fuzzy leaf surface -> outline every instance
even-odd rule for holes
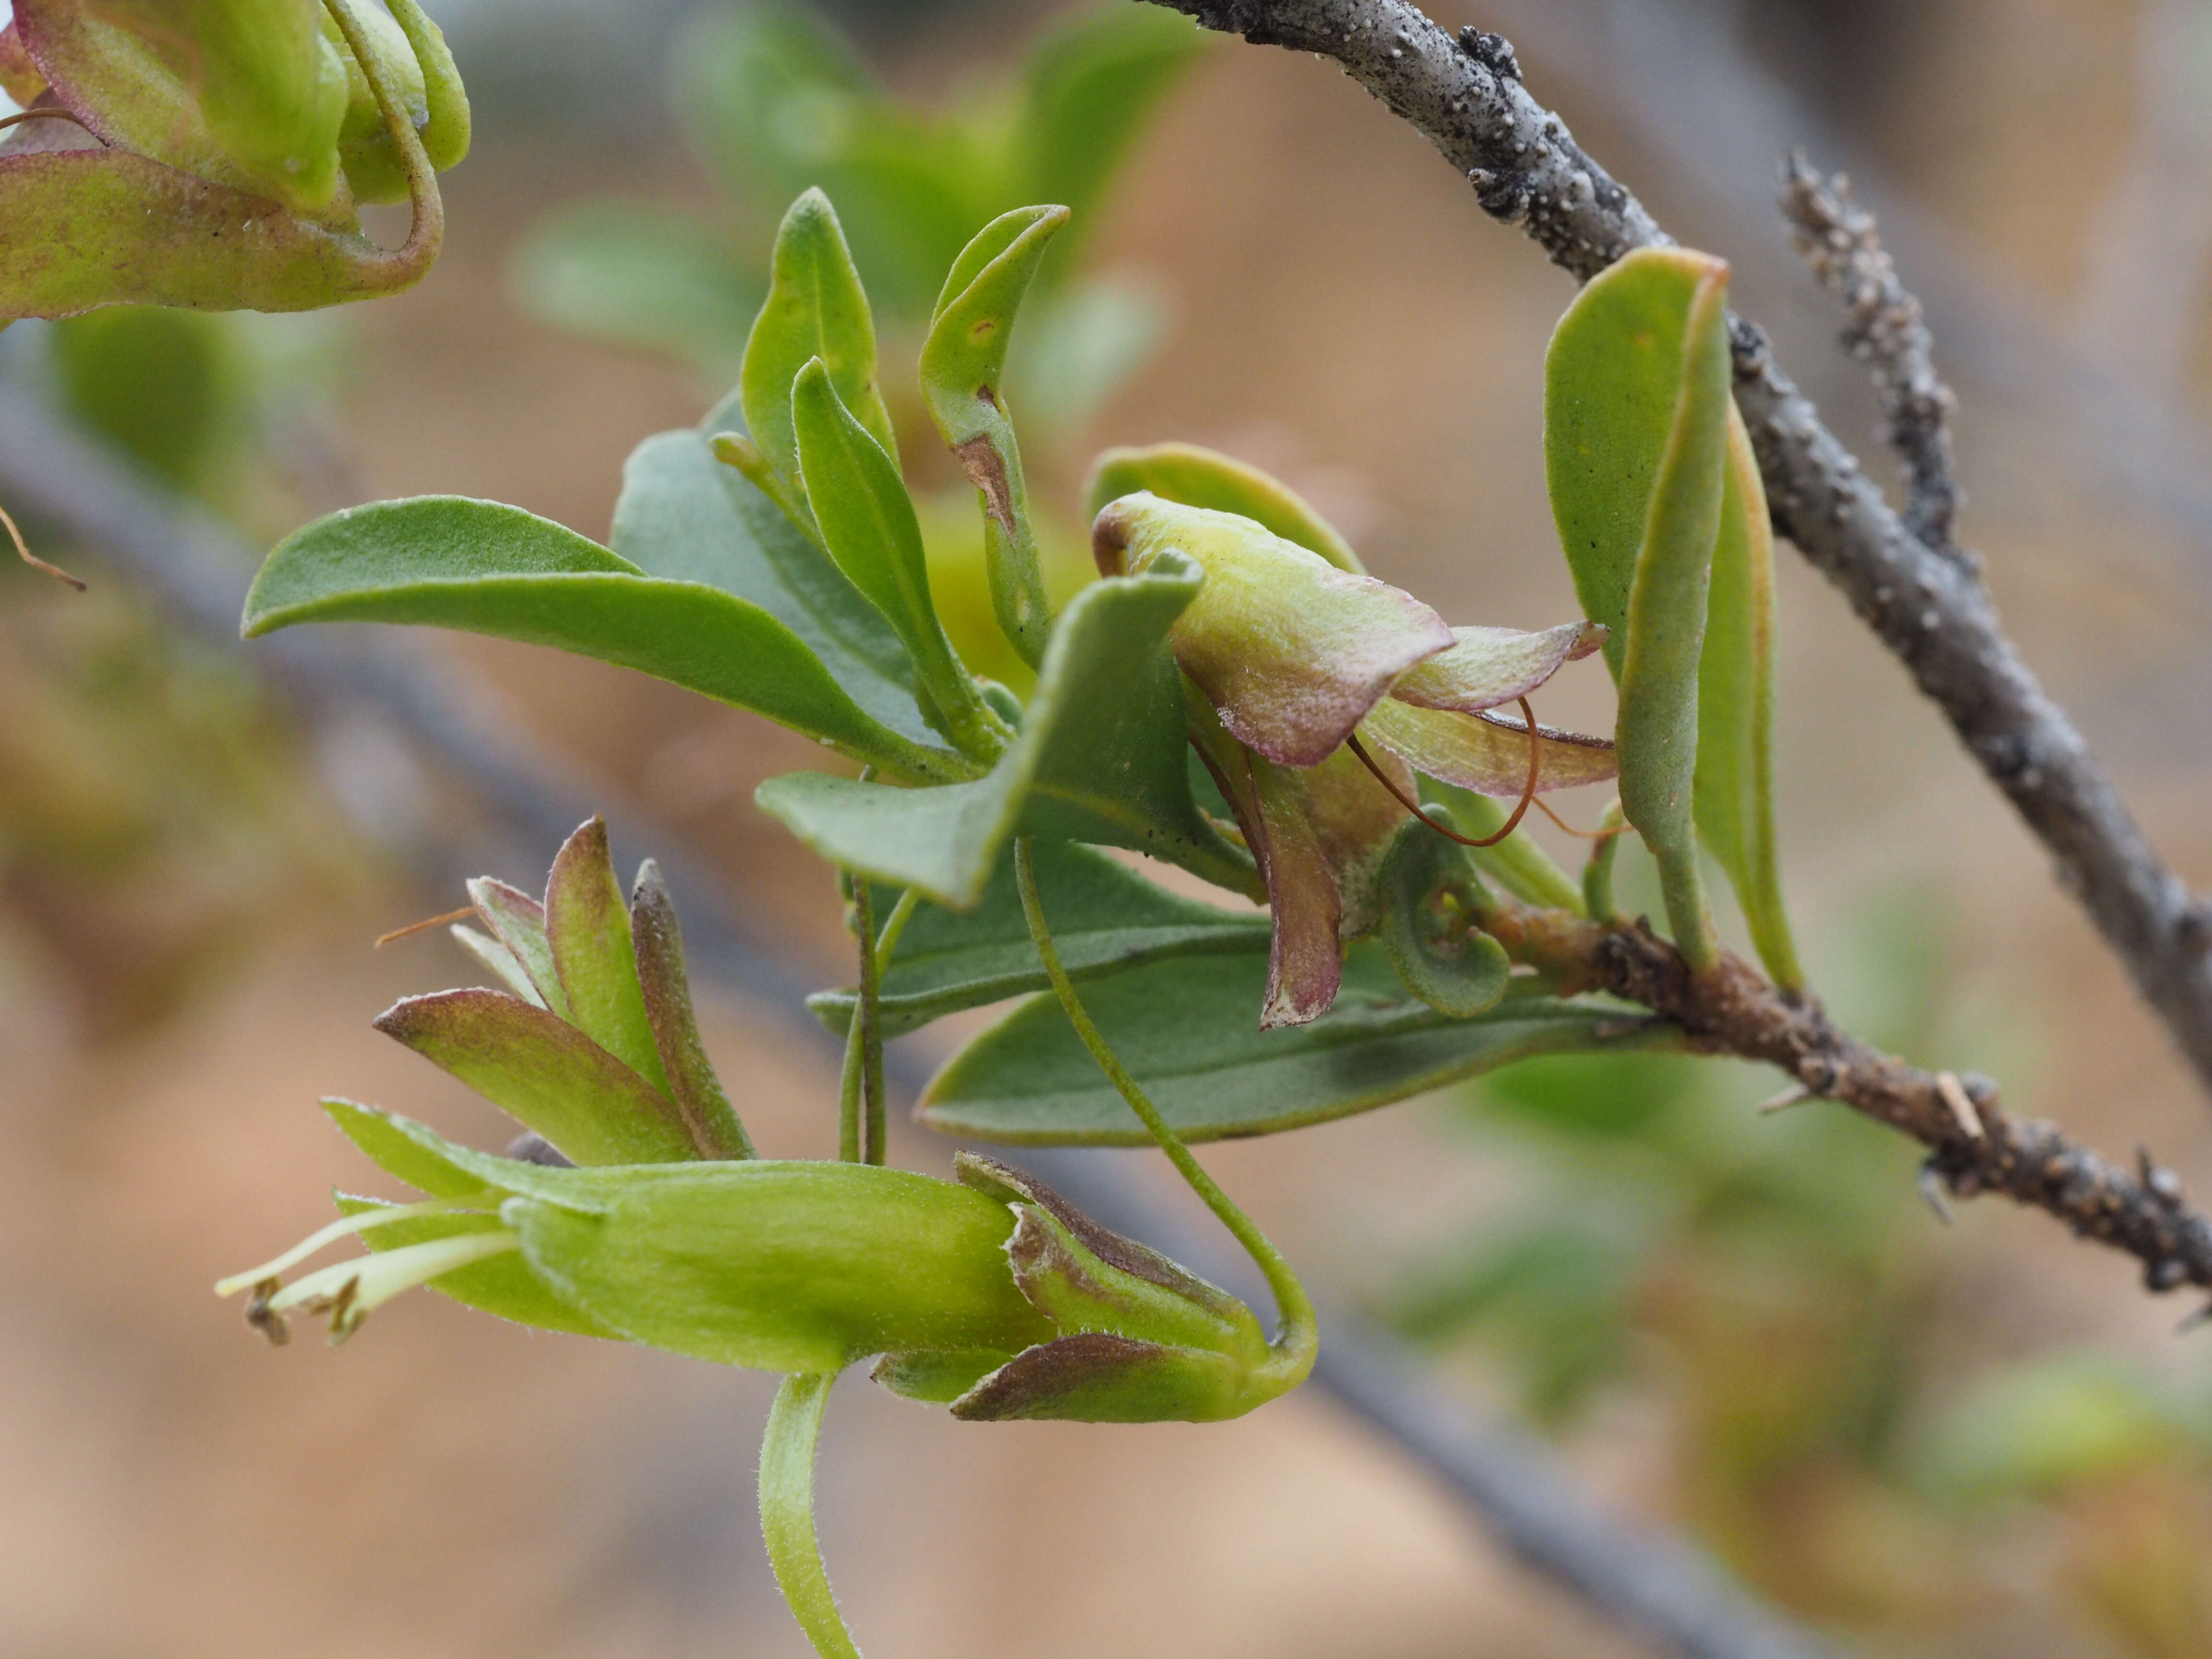
[[[1382,951],[1367,945],[1352,951],[1334,1007],[1310,1024],[1268,1031],[1255,1030],[1251,1014],[1267,990],[1267,955],[1164,961],[1103,981],[1085,995],[1085,1008],[1126,1066],[1180,1133],[1194,1141],[1275,1133],[1381,1107],[1535,1054],[1583,1051],[1661,1041],[1643,1024],[1613,1009],[1537,998],[1510,999],[1478,1019],[1450,1020],[1405,992]],[[1005,1145],[1149,1145],[1146,1133],[1083,1046],[1054,999],[1033,999],[965,1047],[927,1086],[916,1115],[933,1128]]]
[[[548,646],[641,671],[769,717],[853,757],[906,776],[960,776],[973,769],[956,756],[926,749],[868,714],[788,625],[757,605],[701,584],[653,579],[631,562],[561,526],[509,506],[458,497],[428,497],[361,507],[329,516],[295,532],[271,552],[248,597],[244,630],[249,638],[301,622],[372,621],[446,627]]]
[[[1040,886],[1051,894],[1053,938],[1071,978],[1084,983],[1168,957],[1265,952],[1270,927],[1264,914],[1233,912],[1174,894],[1105,854],[1076,842],[1040,842],[1032,849]],[[878,1005],[880,1027],[886,1036],[902,1034],[949,1013],[1046,988],[1048,980],[1030,936],[1014,883],[1011,857],[1002,857],[975,910],[964,914],[927,903],[917,908],[882,980]],[[847,1030],[857,1000],[854,991],[842,988],[811,996],[808,1005],[833,1032]],[[887,889],[878,895],[876,915],[884,915],[893,896]]]

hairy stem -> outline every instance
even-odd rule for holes
[[[872,895],[867,878],[854,872],[848,875],[852,895],[853,929],[857,941],[859,964],[857,1000],[848,1032],[841,1078],[839,1160],[855,1163],[869,1161],[864,1122],[870,1109],[881,1101],[881,1042],[876,1030],[878,980]]]
[[[860,1659],[858,1650],[838,1611],[820,1553],[815,1528],[813,1479],[819,1431],[835,1376],[830,1373],[787,1376],[780,1388],[769,1416],[760,1464],[759,1501],[763,1535],[772,1569],[788,1606],[821,1659]]]

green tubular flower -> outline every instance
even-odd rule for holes
[[[293,1315],[326,1315],[332,1345],[346,1340],[375,1308],[418,1285],[526,1326],[641,1343],[709,1362],[785,1373],[763,1442],[759,1503],[770,1562],[793,1612],[823,1659],[855,1659],[814,1537],[812,1467],[831,1381],[870,1356],[876,1381],[966,1420],[1214,1421],[1239,1416],[1297,1386],[1311,1370],[1317,1340],[1312,1306],[1283,1258],[1211,1181],[1110,1054],[1080,1007],[1047,930],[1025,842],[1018,844],[1017,872],[1031,935],[1064,1008],[1172,1161],[1263,1268],[1283,1316],[1273,1342],[1245,1304],[1146,1247],[1102,1227],[1025,1174],[963,1152],[952,1182],[860,1162],[758,1160],[699,1046],[673,910],[650,862],[623,906],[602,823],[594,817],[561,848],[541,901],[488,878],[469,884],[477,927],[456,927],[457,939],[507,987],[406,1000],[377,1023],[483,1091],[550,1144],[504,1158],[453,1145],[410,1120],[339,1099],[324,1103],[341,1130],[379,1167],[424,1195],[407,1203],[341,1196],[342,1217],[275,1258],[217,1284],[218,1295],[248,1292],[247,1322],[281,1346]],[[370,1254],[285,1278],[326,1248],[355,1237]]]
[[[0,84],[33,95],[40,118],[10,130],[0,144],[0,318],[64,316],[111,303],[149,303],[204,309],[302,310],[396,292],[419,279],[436,257],[444,227],[434,173],[459,161],[467,147],[467,104],[441,35],[411,0],[392,0],[389,15],[367,0],[20,0],[0,50]],[[360,234],[358,202],[412,198],[415,226],[403,247],[386,251]]]
[[[553,1163],[490,1155],[449,1144],[417,1122],[342,1100],[325,1103],[338,1126],[373,1162],[426,1196],[404,1206],[346,1199],[347,1216],[273,1261],[222,1281],[222,1294],[250,1289],[249,1320],[277,1340],[290,1313],[326,1313],[335,1342],[400,1291],[425,1284],[488,1312],[544,1328],[626,1339],[717,1363],[797,1374],[833,1372],[878,1354],[877,1379],[897,1394],[947,1405],[962,1419],[1048,1418],[1109,1421],[1213,1420],[1243,1414],[1288,1387],[1258,1319],[1243,1304],[1152,1251],[1097,1224],[1035,1180],[990,1160],[962,1154],[955,1183],[864,1164],[759,1161],[699,1046],[673,909],[649,861],[624,908],[600,819],[580,827],[556,856],[542,902],[487,878],[469,884],[479,928],[457,925],[453,934],[508,988],[449,991],[403,1000],[376,1023],[515,1115],[561,1156]],[[373,1254],[283,1283],[283,1275],[315,1252],[357,1233]]]
[[[1606,630],[1584,622],[1532,633],[1492,628],[1452,628],[1412,595],[1341,566],[1240,514],[1168,501],[1140,489],[1107,502],[1094,523],[1093,553],[1103,574],[1140,574],[1168,551],[1195,560],[1207,581],[1170,636],[1194,696],[1186,698],[1193,743],[1229,802],[1267,884],[1276,932],[1263,1026],[1307,1023],[1332,1006],[1341,977],[1341,940],[1367,933],[1383,914],[1378,881],[1420,774],[1487,795],[1515,796],[1609,780],[1616,769],[1609,741],[1512,721],[1491,711],[1526,697],[1566,663],[1597,650]],[[1136,475],[1148,464],[1145,452],[1121,452],[1121,469]]]

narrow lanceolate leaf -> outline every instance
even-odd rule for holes
[[[877,382],[875,334],[869,304],[833,208],[819,189],[809,189],[793,204],[779,228],[772,258],[769,292],[749,337],[739,374],[739,401],[750,436],[781,478],[795,483],[799,477],[798,447],[793,423],[792,391],[799,372],[811,360],[822,359],[840,398],[889,456],[896,457],[896,441]]]
[[[376,1027],[439,1065],[553,1144],[577,1164],[617,1164],[682,1161],[697,1157],[671,1103],[637,1073],[577,1029],[546,1011],[496,992],[471,988],[404,1000],[378,1018]]]
[[[1518,797],[1528,786],[1532,758],[1529,731],[1516,717],[1492,713],[1469,714],[1411,706],[1392,697],[1379,702],[1358,728],[1373,744],[1396,755],[1425,775],[1488,796]],[[1534,754],[1537,793],[1610,781],[1617,771],[1614,745],[1607,740],[1540,726],[1535,729]]]
[[[374,297],[406,287],[428,267],[400,264],[358,235],[331,231],[295,217],[268,198],[210,182],[121,150],[86,149],[0,157],[0,318],[63,318],[107,304],[142,303],[204,310],[301,311]]]
[[[969,244],[949,274],[919,360],[921,384],[933,421],[979,493],[985,521],[986,552],[994,612],[1003,631],[1032,667],[1042,661],[1051,623],[1050,607],[1030,523],[1024,473],[1004,392],[1006,361],[1014,317],[1052,236],[1069,222],[1066,207],[1038,206],[1017,210],[992,222]]]
[[[1340,569],[1361,575],[1365,569],[1348,542],[1298,495],[1263,471],[1218,452],[1195,445],[1171,442],[1148,447],[1110,448],[1098,457],[1085,490],[1086,511],[1092,517],[1121,496],[1144,491],[1171,502],[1235,514],[1257,522],[1276,536],[1316,553]]]
[[[954,740],[966,751],[994,758],[1004,740],[944,630],[932,600],[920,524],[896,465],[838,398],[826,367],[817,358],[801,368],[792,388],[792,412],[800,470],[824,544],[843,574],[890,623],[914,664],[919,685]]]
[[[800,637],[864,711],[902,734],[927,743],[932,736],[915,699],[913,665],[885,617],[857,590],[831,557],[755,484],[715,456],[710,439],[736,416],[726,408],[708,415],[708,427],[655,434],[634,450],[626,463],[610,536],[610,549],[654,578],[713,586],[766,610]]]
[[[1019,737],[988,776],[970,783],[907,790],[806,773],[769,780],[756,794],[758,804],[827,860],[965,911],[977,904],[1007,839],[1015,833],[1130,848],[1180,865],[1225,887],[1252,891],[1252,870],[1201,814],[1190,797],[1181,691],[1166,634],[1200,586],[1200,574],[1185,561],[1171,560],[1141,579],[1101,581],[1081,593],[1059,621]]]
[[[1698,694],[1698,735],[1693,806],[1698,830],[1733,884],[1759,957],[1778,986],[1796,989],[1804,982],[1783,900],[1773,804],[1773,769],[1776,641],[1771,529],[1758,466],[1740,416],[1731,408],[1721,525],[1714,557]]]
[[[1710,570],[1719,529],[1730,404],[1725,328],[1726,264],[1683,249],[1642,249],[1588,284],[1561,322],[1547,359],[1547,465],[1555,518],[1586,615],[1611,629],[1605,651],[1620,686],[1621,795],[1625,811],[1658,861],[1676,939],[1694,965],[1709,960],[1715,948],[1698,875],[1692,802],[1698,739],[1698,672],[1705,634]]]
[[[1270,928],[1264,914],[1229,911],[1170,892],[1113,858],[1079,843],[1045,842],[1035,845],[1032,856],[1040,888],[1050,895],[1054,940],[1072,979],[1085,982],[1169,957],[1264,952]],[[1011,857],[1003,855],[975,910],[963,914],[927,903],[916,910],[880,983],[878,1024],[885,1036],[898,1035],[954,1012],[1045,988],[1048,982],[1030,938],[1014,883]],[[842,1034],[848,1026],[856,1000],[852,989],[840,989],[810,997],[808,1005],[832,1030]],[[878,899],[877,914],[883,915],[888,894]]]
[[[613,866],[605,822],[596,816],[573,833],[557,854],[549,876],[545,907],[548,938],[573,1024],[663,1094],[669,1084],[641,992],[629,920]]]
[[[914,742],[863,710],[790,628],[757,605],[697,583],[658,580],[573,532],[508,506],[456,497],[428,497],[366,506],[331,515],[294,533],[270,554],[248,597],[243,630],[249,638],[306,621],[369,621],[440,626],[540,644],[636,669],[764,715],[896,775],[925,780],[973,775],[972,763]]]
[[[1352,951],[1335,1007],[1311,1023],[1273,1032],[1255,1030],[1249,1014],[1266,986],[1267,963],[1261,957],[1162,962],[1106,981],[1085,993],[1085,1006],[1116,1053],[1177,1131],[1193,1141],[1267,1133],[1375,1109],[1532,1055],[1666,1042],[1654,1025],[1614,1011],[1539,998],[1510,999],[1477,1019],[1449,1019],[1403,989],[1382,951],[1367,945]],[[928,1085],[917,1115],[925,1123],[946,1132],[1007,1144],[1139,1145],[1146,1139],[1053,999],[1036,998],[963,1048]]]
[[[644,1004],[674,1102],[701,1156],[709,1159],[750,1158],[756,1153],[708,1060],[696,1023],[678,918],[665,881],[656,863],[647,860],[641,866],[632,892],[630,921]]]

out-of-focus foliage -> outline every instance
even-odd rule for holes
[[[1910,1150],[1863,1120],[1818,1102],[1758,1115],[1771,1075],[1692,1056],[1628,1052],[1535,1060],[1485,1078],[1462,1097],[1459,1121],[1515,1165],[1521,1199],[1403,1280],[1391,1308],[1401,1329],[1430,1343],[1472,1341],[1513,1376],[1525,1410],[1560,1433],[1591,1420],[1606,1401],[1656,1391],[1673,1425],[1668,1465],[1682,1511],[1736,1570],[1784,1602],[1845,1626],[1919,1638],[1984,1620],[2010,1589],[1987,1566],[2026,1528],[2061,1559],[2057,1584],[2076,1613],[2131,1659],[2172,1659],[2212,1651],[2212,1510],[2203,1492],[2212,1459],[2212,1391],[2168,1387],[2124,1359],[2064,1354],[1993,1366],[1956,1398],[1937,1393],[1946,1314],[1930,1253],[1932,1224],[1911,1198]],[[1823,964],[1820,981],[1851,1029],[1907,1055],[1958,1051],[1960,1018],[1946,1006],[1937,907],[1917,896],[1869,906]]]
[[[0,939],[60,985],[82,1030],[94,1038],[124,1034],[172,1011],[244,951],[312,906],[270,903],[270,891],[337,893],[359,882],[358,850],[324,806],[246,665],[179,638],[116,579],[70,556],[94,581],[88,593],[70,594],[8,560],[0,570]],[[0,382],[19,396],[36,393],[80,430],[167,487],[261,534],[295,520],[307,505],[343,329],[331,320],[114,307],[52,325],[19,324],[0,343]]]
[[[234,659],[182,643],[110,580],[74,594],[9,562],[0,572],[0,946],[58,987],[85,1034],[94,1038],[120,1035],[171,1011],[252,942],[361,880],[356,848],[310,788],[301,788],[296,759],[249,672]]]
[[[930,106],[893,96],[877,82],[850,43],[812,10],[771,3],[705,12],[680,32],[672,57],[672,98],[696,149],[729,199],[727,216],[711,222],[653,204],[582,202],[550,220],[520,252],[514,275],[523,301],[546,322],[592,337],[679,357],[720,388],[734,372],[766,284],[765,257],[775,218],[796,194],[818,185],[836,201],[859,269],[886,331],[917,340],[951,261],[985,222],[1026,203],[1057,203],[1073,210],[1073,222],[1038,275],[1009,390],[1027,430],[1054,434],[1075,429],[1149,353],[1162,325],[1159,300],[1140,284],[1110,277],[1073,278],[1072,252],[1096,223],[1109,186],[1145,123],[1202,45],[1189,21],[1155,8],[1114,3],[1053,27],[1034,43],[1018,71],[969,81],[947,102]]]

